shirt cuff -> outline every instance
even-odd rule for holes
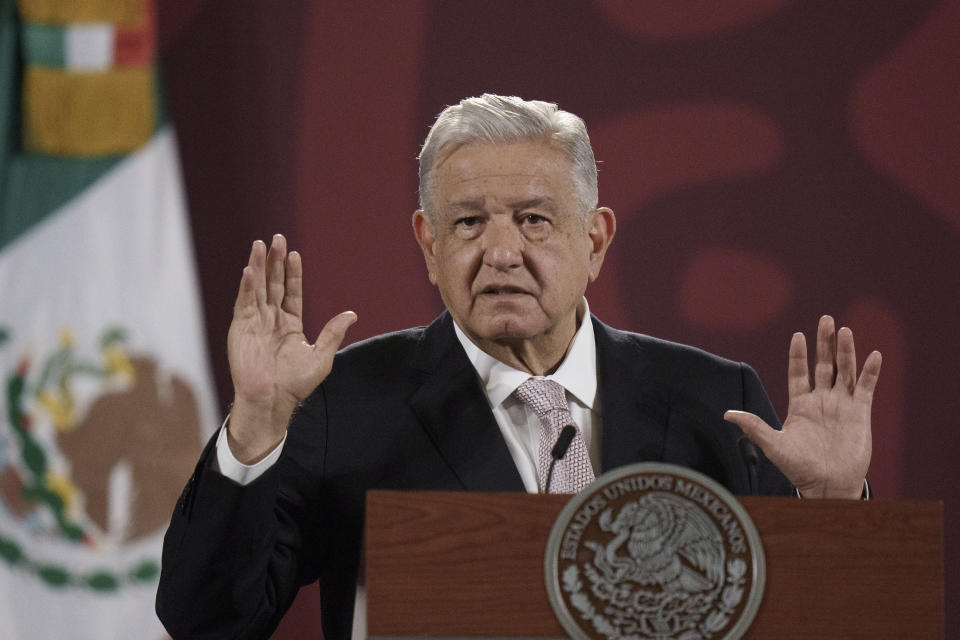
[[[240,462],[235,458],[229,447],[227,436],[227,430],[229,419],[229,415],[221,427],[216,444],[216,455],[212,466],[223,475],[243,486],[250,484],[274,465],[280,456],[287,436],[265,457],[251,466]]]

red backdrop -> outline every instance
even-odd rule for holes
[[[959,414],[960,293],[960,55],[960,2],[926,0],[843,2],[644,0],[355,3],[290,1],[281,3],[198,0],[159,4],[161,38],[169,105],[178,130],[214,365],[224,407],[231,396],[224,347],[235,288],[251,241],[282,231],[303,254],[307,273],[307,333],[317,332],[329,315],[351,307],[361,316],[348,340],[430,321],[441,307],[427,280],[408,222],[416,204],[416,153],[433,117],[446,104],[487,91],[551,100],[586,118],[600,165],[600,200],[618,213],[619,231],[602,277],[587,294],[597,315],[616,326],[690,343],[750,363],[758,370],[781,414],[786,406],[786,349],[792,331],[814,332],[818,315],[829,312],[856,331],[861,362],[870,348],[881,349],[885,359],[875,406],[875,453],[870,475],[881,496],[940,498],[946,502],[948,603],[960,597],[960,503],[959,444],[953,432]],[[316,589],[307,589],[276,637],[301,637],[316,625]],[[947,629],[960,629],[960,614],[949,611]]]

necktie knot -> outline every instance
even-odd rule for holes
[[[562,385],[554,381],[545,379],[530,378],[518,387],[516,391],[517,396],[533,411],[544,424],[548,424],[557,433],[564,425],[573,423],[566,397],[566,392]]]

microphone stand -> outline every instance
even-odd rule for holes
[[[751,495],[759,496],[758,468],[761,454],[757,445],[744,434],[738,441],[738,448],[747,468],[749,487]]]
[[[576,428],[572,425],[568,424],[562,429],[554,446],[551,451],[551,461],[548,472],[543,493],[549,493],[550,486],[555,465],[560,460],[564,457],[572,441],[576,434]]]

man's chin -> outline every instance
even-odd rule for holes
[[[534,338],[546,332],[547,328],[533,323],[526,317],[510,315],[504,315],[482,321],[471,326],[469,332],[479,339],[488,341],[509,343]]]

